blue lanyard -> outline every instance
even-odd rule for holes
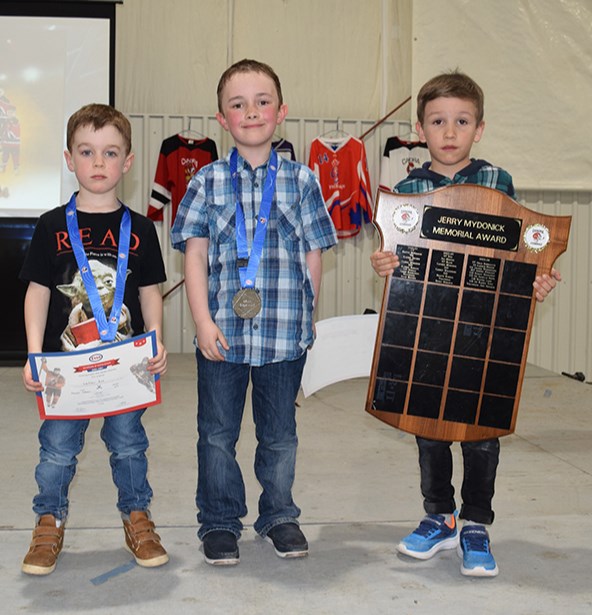
[[[267,172],[263,189],[260,207],[250,255],[246,235],[246,226],[244,212],[240,200],[238,184],[238,151],[234,149],[230,158],[230,167],[231,177],[235,194],[236,216],[236,237],[237,253],[239,260],[247,261],[247,266],[239,266],[239,275],[242,288],[254,288],[256,277],[263,249],[275,187],[277,172],[277,153],[272,149]]]
[[[66,207],[66,219],[69,236],[73,251],[90,303],[98,329],[101,340],[105,342],[114,341],[119,324],[119,320],[123,302],[127,270],[131,230],[131,217],[128,208],[122,204],[123,210],[119,233],[116,284],[114,299],[108,322],[80,236],[76,207],[76,193],[74,193]]]

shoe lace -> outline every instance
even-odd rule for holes
[[[428,537],[434,533],[440,528],[441,524],[437,519],[430,517],[426,517],[421,520],[419,525],[414,533],[422,537]]]
[[[467,530],[462,533],[462,540],[466,551],[471,551],[487,553],[489,552],[489,539],[486,531],[478,530]]]

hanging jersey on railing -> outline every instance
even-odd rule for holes
[[[353,237],[359,233],[363,223],[368,223],[372,221],[371,190],[365,147],[362,141],[350,135],[333,139],[318,137],[310,144],[309,167],[313,170],[320,182],[325,202],[336,229],[339,238]]]
[[[213,139],[207,138],[194,139],[177,134],[163,140],[159,155],[147,213],[148,217],[156,221],[163,221],[163,208],[171,202],[172,207],[171,218],[171,226],[174,220],[179,203],[186,191],[187,185],[195,173],[204,166],[218,159],[217,147]]]
[[[418,168],[431,159],[427,148],[427,144],[423,143],[418,140],[405,140],[395,136],[387,139],[384,150],[380,168],[380,187],[386,190],[393,191],[394,186],[400,181],[406,178],[413,169]]]
[[[293,144],[289,141],[283,138],[272,142],[272,148],[280,155],[290,160],[297,161]]]

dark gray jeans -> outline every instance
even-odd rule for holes
[[[495,488],[495,481],[500,449],[499,438],[481,441],[460,443],[463,456],[464,467],[461,491],[462,504],[459,515],[460,519],[469,519],[478,523],[491,524],[494,519],[494,513],[491,506]],[[419,461],[421,476],[421,490],[424,500],[424,510],[428,513],[452,513],[456,508],[452,479],[453,469],[451,449],[452,442],[439,441],[416,437],[419,450]]]

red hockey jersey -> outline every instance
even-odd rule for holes
[[[163,208],[170,202],[172,206],[171,219],[171,226],[174,221],[179,203],[186,192],[187,185],[195,173],[204,166],[218,159],[217,148],[215,142],[207,137],[199,140],[187,138],[178,134],[165,139],[162,143],[159,155],[147,213],[148,217],[156,221],[163,221]]]
[[[338,238],[352,237],[358,234],[363,223],[368,223],[372,221],[371,191],[365,147],[362,141],[349,135],[343,138],[331,139],[316,138],[311,144],[309,159],[309,166],[315,173],[320,183],[327,208],[336,229]]]

